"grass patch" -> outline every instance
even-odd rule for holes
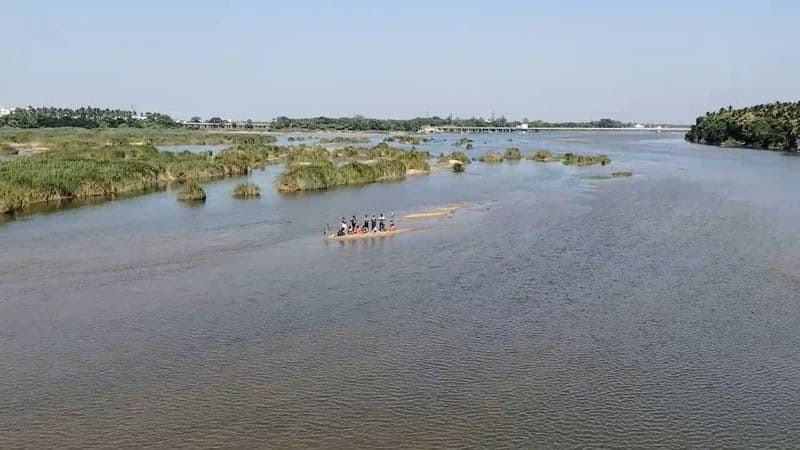
[[[618,171],[612,173],[612,177],[618,178],[619,177],[628,177],[632,176],[632,172],[628,171]]]
[[[465,165],[470,163],[469,157],[465,153],[458,151],[454,152],[447,154],[443,154],[438,158],[438,162],[442,163],[449,162],[454,160],[459,162]]]
[[[206,201],[206,194],[200,185],[194,182],[189,182],[185,187],[178,196],[178,200],[183,201]]]
[[[479,157],[479,161],[489,163],[499,163],[503,161],[503,157],[500,153],[493,151],[488,151]]]
[[[521,160],[522,158],[522,153],[519,148],[512,147],[507,149],[504,154],[504,158],[507,160]]]
[[[151,144],[99,144],[91,142],[64,141],[58,151],[50,151],[24,158],[18,158],[0,163],[0,203],[4,212],[24,209],[31,204],[68,199],[111,198],[121,195],[162,188],[173,182],[187,183],[245,174],[258,167],[263,167],[284,151],[279,148],[260,144],[255,140],[248,140],[222,151],[216,156],[200,153],[159,151]]]
[[[235,187],[233,191],[233,197],[243,199],[247,199],[252,198],[259,197],[261,193],[261,188],[257,184],[250,182],[242,182]]]
[[[571,153],[565,153],[561,159],[563,165],[571,165],[586,166],[598,164],[604,166],[610,163],[610,159],[604,155],[578,155]]]
[[[548,150],[540,149],[535,151],[530,156],[529,154],[528,159],[540,162],[551,162],[560,161],[561,158],[558,156],[553,154]]]
[[[337,136],[330,138],[323,138],[318,141],[322,144],[357,144],[370,143],[370,139],[367,137],[355,137]]]
[[[453,162],[452,169],[454,173],[461,173],[465,171],[465,164],[459,161],[458,161],[454,163]]]

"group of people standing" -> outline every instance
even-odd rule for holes
[[[373,214],[371,217],[367,214],[365,214],[363,223],[361,225],[354,214],[349,221],[344,217],[342,217],[341,226],[336,236],[341,236],[355,234],[362,234],[372,232],[396,231],[396,227],[394,221],[394,214],[393,212],[388,224],[388,228],[386,224],[387,220],[383,213],[378,216]]]

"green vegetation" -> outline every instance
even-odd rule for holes
[[[194,182],[189,182],[185,187],[179,195],[177,200],[184,201],[206,201],[206,194],[204,190],[200,186],[200,185]]]
[[[800,135],[800,102],[777,102],[738,109],[730,107],[714,112],[709,112],[704,116],[698,117],[695,124],[686,135],[686,139],[691,142],[730,147],[741,147],[793,151],[797,151],[797,140]]]
[[[465,146],[463,145],[470,146],[468,149],[471,148],[471,145],[474,141],[468,138],[464,137],[462,137],[451,145],[455,147],[460,146]]]
[[[371,148],[348,148],[339,153],[316,149],[294,149],[287,154],[287,168],[276,179],[276,189],[281,192],[291,192],[328,189],[338,186],[366,184],[376,182],[402,179],[409,173],[427,173],[430,169],[427,160],[430,154],[419,151],[404,151],[391,148],[384,143]],[[351,161],[338,165],[334,161],[343,157],[350,157]],[[363,162],[351,160],[362,158]]]
[[[522,158],[522,152],[517,148],[512,147],[506,150],[504,156],[505,160],[521,160]]]
[[[438,162],[442,163],[451,161],[452,160],[458,161],[465,165],[470,163],[469,157],[465,153],[458,151],[454,152],[447,154],[443,154],[438,158]]]
[[[81,142],[77,137],[50,138],[46,141],[51,150],[28,157],[20,157],[0,163],[0,211],[7,212],[23,209],[32,204],[68,199],[113,198],[120,195],[162,188],[172,182],[185,183],[244,174],[277,160],[285,154],[286,149],[265,145],[257,135],[231,138],[240,141],[218,154],[158,151],[152,144],[140,142],[131,144],[128,136],[109,140],[106,134],[97,135],[91,134],[93,138]]]
[[[32,107],[17,108],[7,115],[0,117],[0,126],[4,126],[20,128],[76,127],[83,128],[114,128],[119,127],[142,128],[160,127],[165,128],[173,128],[179,125],[168,115],[148,112],[140,115],[133,111],[87,107],[76,109],[49,107],[36,108]]]
[[[567,165],[571,165],[586,166],[590,165],[599,164],[604,166],[610,163],[610,159],[604,155],[578,155],[571,153],[565,153],[561,158],[562,164]]]
[[[276,142],[276,138],[271,135],[213,132],[183,129],[140,129],[124,128],[94,129],[69,128],[25,129],[0,129],[0,143],[29,144],[33,143],[52,150],[61,150],[69,148],[88,146],[94,147],[120,145],[210,145],[248,143],[253,144],[267,144]]]
[[[261,193],[261,188],[257,184],[250,182],[242,182],[235,187],[233,191],[233,196],[236,198],[245,199],[259,197]]]
[[[424,142],[428,142],[430,140],[427,138],[421,138],[416,136],[402,135],[398,135],[394,136],[385,137],[384,142],[395,142],[395,141],[407,144],[414,145],[419,145]]]
[[[492,151],[488,151],[479,157],[479,161],[489,163],[498,163],[503,161],[503,157],[500,153]]]
[[[540,162],[554,162],[562,160],[559,156],[552,154],[549,150],[539,149],[529,156],[528,155],[528,159]]]
[[[323,138],[319,140],[320,144],[349,144],[370,143],[370,139],[367,137],[353,137],[337,136],[330,138]]]
[[[632,176],[632,173],[629,171],[618,171],[612,173],[612,177],[618,178],[619,177],[628,177]]]
[[[456,161],[452,166],[452,168],[453,172],[457,173],[461,173],[465,171],[465,164],[459,161]]]
[[[436,116],[430,117],[420,117],[406,120],[394,119],[382,119],[368,118],[358,115],[351,117],[330,118],[332,117],[299,118],[277,117],[271,125],[271,130],[320,130],[343,131],[386,131],[415,132],[426,126],[432,127],[449,125],[454,126],[479,127],[512,127],[526,122],[532,127],[593,127],[606,128],[632,126],[633,124],[605,118],[596,121],[586,122],[545,122],[540,120],[530,121],[526,119],[522,121],[509,121],[504,117],[494,118],[489,120],[479,117],[474,117],[466,119],[450,117],[444,118]]]

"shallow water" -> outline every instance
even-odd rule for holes
[[[471,164],[464,174],[439,173],[362,187],[287,196],[277,195],[270,185],[280,166],[250,175],[263,188],[260,200],[231,199],[235,178],[206,184],[208,201],[199,207],[176,202],[175,190],[0,222],[0,447],[264,446],[343,447],[541,446],[794,447],[800,440],[800,267],[800,203],[793,194],[800,189],[800,158],[770,152],[726,150],[687,144],[675,134],[532,133],[522,135],[477,135],[471,155],[508,147],[609,154],[611,166],[582,168],[525,161],[495,165]],[[345,215],[404,213],[461,200],[475,205],[448,218],[424,222],[427,229],[379,240],[328,243],[319,238],[321,226]],[[422,147],[436,153],[449,151],[460,136],[433,135],[436,140]],[[606,181],[591,178],[629,169],[634,177]]]

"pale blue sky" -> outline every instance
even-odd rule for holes
[[[471,116],[505,115],[512,119],[585,120],[609,117],[628,120],[688,123],[708,109],[800,98],[800,53],[797,49],[800,6],[795,1],[567,1],[563,2],[419,0],[189,1],[45,1],[1,0],[0,29],[4,37],[0,46],[0,105],[92,105],[162,111],[184,119],[192,115],[266,119],[278,116],[354,115],[403,118],[429,114]]]

